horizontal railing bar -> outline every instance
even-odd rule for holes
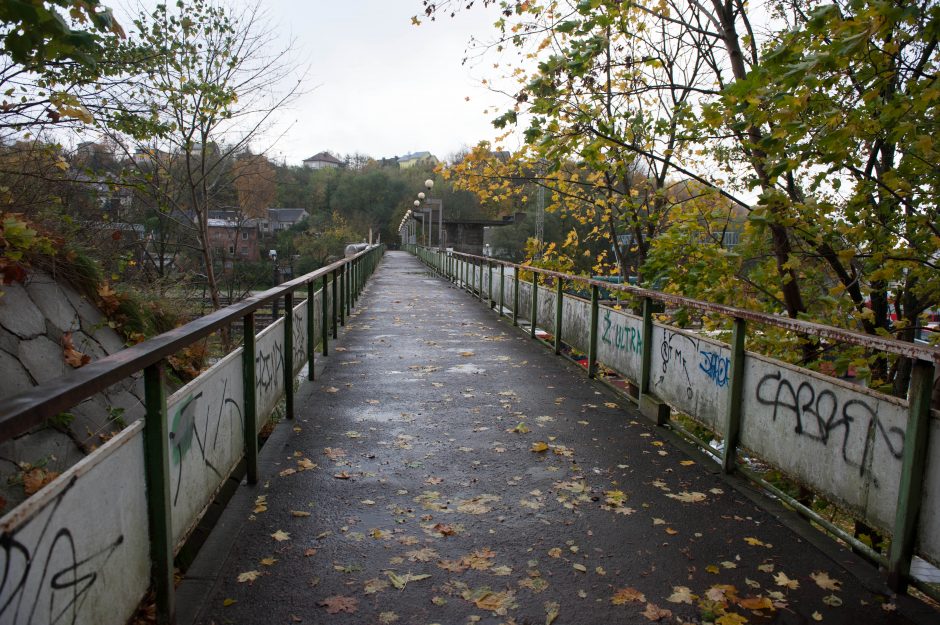
[[[477,260],[485,260],[498,263],[503,266],[537,273],[551,277],[574,281],[587,285],[593,285],[613,291],[617,291],[640,297],[646,297],[666,303],[724,315],[733,318],[738,318],[778,327],[788,330],[852,344],[896,354],[910,358],[931,361],[940,364],[940,348],[917,344],[825,325],[814,322],[790,318],[723,305],[623,284],[618,284],[526,265],[458,252],[448,252],[454,256]]]
[[[165,333],[74,370],[48,383],[34,387],[9,398],[0,399],[0,442],[6,441],[22,433],[137,372],[181,350],[194,342],[235,321],[308,282],[316,280],[372,251],[373,247],[341,260],[188,323]]]

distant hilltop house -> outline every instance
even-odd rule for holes
[[[400,169],[408,169],[417,166],[436,166],[440,161],[428,151],[421,151],[423,152],[418,152],[407,154],[397,159]]]
[[[329,153],[327,152],[322,152],[303,160],[303,166],[307,168],[314,169],[339,168],[344,166],[344,163]]]

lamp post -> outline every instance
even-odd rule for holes
[[[422,227],[422,234],[426,234],[425,222],[424,215],[423,211],[418,210],[413,214],[421,219]],[[416,209],[420,209],[421,204],[420,200],[415,200],[414,205]]]
[[[442,199],[434,199],[429,196],[434,185],[433,179],[427,179],[424,184],[428,194],[419,191],[418,195],[419,201],[424,201],[428,206],[428,210],[431,224],[433,224],[433,219],[434,205],[437,205],[438,219],[438,242],[440,251],[444,249],[443,211],[442,206]],[[428,245],[430,248],[431,242],[429,237]]]

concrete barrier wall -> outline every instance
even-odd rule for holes
[[[242,349],[238,349],[171,396],[167,403],[171,483],[170,491],[174,545],[180,546],[244,453],[244,389],[242,367]]]
[[[137,421],[65,472],[51,484],[0,519],[2,535],[3,573],[0,577],[0,621],[6,625],[65,623],[93,623],[97,625],[125,625],[149,586],[149,539],[145,495],[143,422]]]
[[[893,526],[907,419],[907,402],[754,354],[747,353],[742,415],[742,444],[795,477],[831,498],[860,512],[872,524],[887,530]]]
[[[934,411],[931,421],[926,476],[923,493],[924,497],[920,518],[917,548],[920,554],[936,566],[940,567],[940,507],[940,412]]]
[[[574,348],[583,353],[587,354],[590,337],[590,303],[582,299],[569,296],[563,297],[562,332],[563,341]]]
[[[727,400],[730,377],[730,350],[726,345],[689,333],[654,324],[652,341],[650,387],[650,392],[685,413],[693,416],[719,431],[723,428],[727,407]]]
[[[554,334],[555,328],[556,306],[556,295],[554,287],[538,286],[537,317],[537,327],[542,329],[550,334]]]
[[[259,431],[284,394],[284,319],[280,318],[261,332],[256,338],[255,357],[256,399]]]
[[[598,340],[598,361],[620,373],[634,382],[639,381],[642,358],[642,319],[624,312],[601,306],[599,313]]]

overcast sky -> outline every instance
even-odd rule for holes
[[[499,15],[492,10],[474,9],[452,19],[424,20],[421,26],[412,26],[411,17],[421,11],[421,0],[261,0],[271,20],[283,32],[285,41],[294,36],[298,62],[309,66],[309,93],[293,104],[281,119],[295,122],[290,132],[276,143],[272,153],[292,165],[325,149],[340,154],[359,152],[375,157],[389,157],[428,149],[440,159],[494,135],[490,114],[484,114],[484,108],[506,100],[487,91],[480,83],[486,68],[460,65],[470,35],[486,38],[494,34],[492,24]]]

